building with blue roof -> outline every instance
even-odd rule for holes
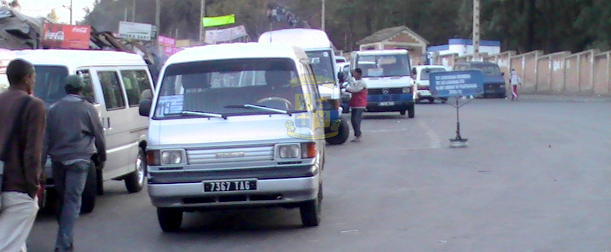
[[[431,55],[434,53],[439,55],[458,54],[459,56],[472,55],[473,53],[473,41],[469,39],[449,39],[448,44],[444,45],[431,46],[427,48],[427,54]],[[501,41],[494,41],[480,40],[480,53],[484,53],[489,55],[501,53]]]

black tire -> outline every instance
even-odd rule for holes
[[[445,104],[446,102],[447,104],[448,99],[446,98],[441,98],[441,102]]]
[[[428,100],[430,104],[433,104],[435,101],[435,99],[433,98],[429,98]]]
[[[136,157],[135,166],[135,171],[127,176],[124,181],[125,181],[125,185],[129,193],[135,193],[139,192],[143,189],[146,176],[146,168],[147,166],[146,161],[146,157],[143,150],[139,148],[138,156]]]
[[[160,227],[164,232],[174,232],[179,231],[182,224],[183,215],[183,211],[179,209],[171,208],[157,208],[157,212],[158,220]]]
[[[401,110],[400,113],[401,117],[402,116],[406,115],[406,110]]]
[[[96,187],[97,195],[104,195],[104,183],[103,174],[102,170],[98,169],[96,169]]]
[[[349,137],[350,133],[350,128],[347,122],[344,118],[341,118],[339,130],[337,135],[330,138],[326,138],[327,143],[331,144],[332,145],[339,145],[345,143]]]
[[[97,181],[97,173],[96,168],[92,165],[89,170],[87,179],[85,187],[83,191],[82,197],[81,212],[83,214],[91,213],[95,207],[96,197],[98,192]]]
[[[414,118],[415,116],[415,107],[412,103],[408,108],[408,118]]]
[[[321,219],[321,207],[323,191],[322,190],[322,184],[319,188],[317,199],[302,203],[300,207],[300,213],[302,224],[306,227],[310,227],[319,226]]]

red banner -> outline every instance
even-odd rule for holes
[[[91,26],[66,25],[45,23],[43,30],[43,37],[42,42],[43,46],[54,48],[75,49],[90,49],[90,40]]]

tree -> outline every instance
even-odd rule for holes
[[[570,1],[546,0],[481,0],[481,38],[485,40],[498,40],[502,42],[503,50],[515,50],[522,52],[533,50],[543,50],[548,53],[566,50],[574,52],[590,48],[610,49],[611,43],[611,0],[574,0]],[[456,37],[471,38],[472,30],[472,0],[327,0],[326,30],[335,46],[346,51],[356,49],[356,42],[380,29],[403,25],[407,26],[428,40],[434,45],[446,43],[448,39]],[[269,4],[278,4],[286,7],[303,21],[307,21],[312,28],[321,28],[321,0],[207,0],[206,16],[236,14],[236,23],[245,25],[250,35],[254,38],[271,27],[266,14]],[[181,39],[199,39],[200,15],[199,0],[162,0],[162,5],[160,34],[174,34],[176,29],[180,30]],[[100,0],[87,15],[85,21],[97,29],[114,31],[118,29],[119,20],[123,19],[124,1]],[[155,18],[155,0],[138,0],[140,8],[136,13],[138,22],[154,24]]]
[[[55,10],[56,9],[52,9],[52,11],[47,15],[47,19],[48,18],[52,20],[57,22],[58,20],[59,22],[59,18]]]

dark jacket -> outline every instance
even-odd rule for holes
[[[2,191],[12,191],[26,193],[34,198],[40,186],[40,177],[42,172],[41,157],[44,136],[45,122],[45,105],[43,101],[29,95],[24,91],[11,89],[0,95],[0,143],[4,144],[7,140],[15,120],[22,120],[20,129],[16,129],[16,135],[12,143],[8,156],[8,160],[5,164],[2,187]],[[24,99],[31,99],[23,114],[18,115],[18,111]]]
[[[48,111],[47,119],[44,156],[49,155],[54,163],[79,159],[89,160],[96,151],[93,146],[95,146],[100,161],[106,161],[106,150],[104,134],[100,119],[94,106],[79,96],[73,95],[68,95],[51,106]]]

